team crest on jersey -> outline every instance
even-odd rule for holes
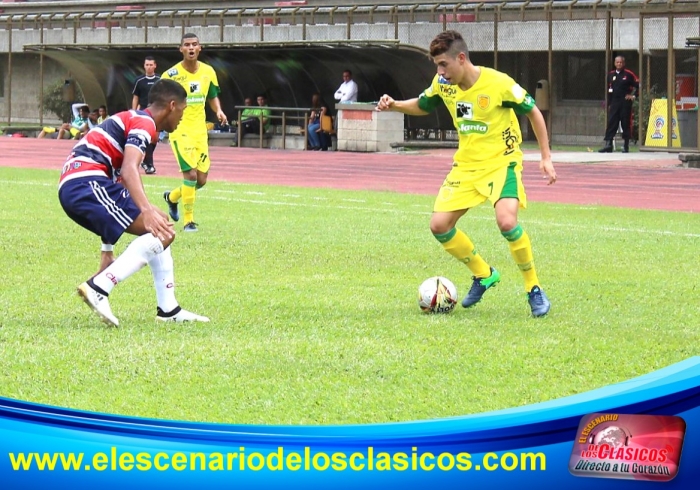
[[[189,83],[189,92],[192,93],[199,93],[200,91],[200,82],[196,81],[193,81]]]
[[[456,118],[459,119],[469,119],[469,120],[473,119],[473,107],[472,103],[468,102],[456,102]]]
[[[490,103],[490,97],[486,95],[478,95],[477,100],[477,105],[478,105],[480,109],[485,110],[489,107]]]
[[[168,76],[172,77],[178,74],[178,72],[176,68],[172,68],[167,72]]]

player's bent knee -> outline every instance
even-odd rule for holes
[[[448,222],[440,220],[431,220],[430,225],[430,230],[433,235],[441,235],[446,233],[450,231],[455,226]]]
[[[514,228],[519,225],[517,219],[508,218],[506,219],[498,219],[497,222],[498,227],[501,232],[507,232],[514,229]]]

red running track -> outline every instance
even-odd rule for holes
[[[406,154],[331,152],[307,152],[292,150],[278,150],[212,147],[209,152],[213,164],[209,179],[243,183],[364,190],[388,191],[434,195],[451,166],[453,150],[435,150]],[[542,179],[536,162],[525,162],[524,180],[529,200],[542,202],[613,206],[629,208],[700,212],[700,169],[679,168],[677,160],[635,160],[606,164],[557,163],[557,152],[552,155],[558,175],[558,183],[549,187]],[[59,170],[72,146],[72,141],[43,140],[20,138],[0,137],[0,166]],[[155,154],[155,163],[159,176],[176,177],[179,173],[168,144],[161,144]]]

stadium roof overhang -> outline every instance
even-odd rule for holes
[[[426,50],[394,40],[370,40],[338,40],[278,42],[273,41],[241,43],[220,42],[204,44],[200,59],[216,69],[222,91],[221,98],[223,110],[242,103],[244,97],[267,93],[270,105],[286,107],[308,107],[313,93],[319,92],[328,103],[332,103],[334,93],[342,81],[342,71],[350,69],[360,88],[360,100],[376,102],[385,92],[400,98],[417,97],[430,83],[435,74],[435,67],[428,57]],[[111,112],[131,106],[131,92],[135,79],[143,73],[143,61],[146,56],[154,56],[158,64],[157,73],[161,73],[182,60],[182,56],[172,43],[126,44],[37,44],[24,46],[24,52],[39,54],[54,60],[66,69],[69,77],[77,81],[89,106],[107,104]],[[440,127],[439,122],[451,123],[446,114],[439,111],[430,117],[420,118],[419,127]]]
[[[260,42],[235,43],[217,42],[209,42],[204,45],[206,50],[259,49],[282,49],[286,50],[308,48],[326,48],[330,49],[345,48],[390,48],[415,51],[426,55],[426,50],[409,45],[401,45],[398,40],[389,39],[387,40],[334,40],[312,41]],[[141,43],[124,45],[118,44],[92,44],[30,44],[24,46],[24,50],[30,52],[53,51],[89,51],[94,50],[119,52],[137,50],[173,50],[173,43],[160,44],[154,43]]]

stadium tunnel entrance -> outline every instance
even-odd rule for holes
[[[416,47],[400,45],[391,41],[365,42],[361,44],[348,42],[289,45],[204,45],[199,59],[215,68],[222,91],[220,98],[223,110],[232,121],[237,116],[233,106],[243,105],[243,98],[266,94],[269,106],[286,107],[309,107],[313,93],[318,92],[332,109],[335,102],[333,95],[342,81],[342,71],[350,69],[359,88],[358,102],[375,102],[385,93],[399,99],[417,97],[431,82],[435,74],[435,65],[427,58],[427,52]],[[171,46],[134,46],[127,48],[120,46],[42,46],[27,46],[27,51],[40,52],[64,66],[79,85],[88,104],[93,108],[105,103],[111,113],[131,108],[131,92],[136,78],[143,74],[143,63],[146,56],[153,56],[157,63],[156,73],[161,74],[183,59],[181,54]],[[427,117],[407,117],[407,128],[428,129],[452,129],[452,121],[447,111],[442,108]]]

